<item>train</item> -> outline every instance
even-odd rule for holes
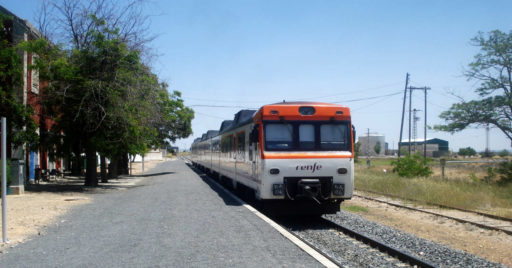
[[[236,191],[255,200],[264,208],[278,214],[309,215],[334,214],[340,210],[341,201],[352,198],[354,186],[354,151],[355,129],[352,123],[350,109],[343,105],[315,102],[283,102],[263,106],[257,110],[239,110],[232,120],[224,120],[218,130],[210,130],[194,140],[191,146],[190,160],[194,166],[208,173]]]

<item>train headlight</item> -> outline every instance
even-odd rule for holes
[[[276,168],[273,168],[269,170],[270,174],[275,175],[279,174],[280,172],[280,170]]]
[[[345,185],[343,184],[333,184],[333,195],[339,196],[343,196],[344,195]]]
[[[273,195],[278,196],[283,196],[284,194],[284,184],[273,184]]]
[[[337,169],[338,174],[345,174],[349,171],[345,168],[341,168]]]

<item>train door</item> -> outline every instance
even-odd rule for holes
[[[247,141],[246,136],[247,136],[245,131],[242,131],[237,133],[237,159],[236,164],[237,180],[240,181],[249,179],[251,175],[251,166],[249,162],[246,155]]]
[[[258,132],[259,134],[259,129],[258,125],[255,125],[250,134],[249,139],[249,160],[251,164],[251,170],[250,174],[252,178],[256,178],[258,176],[257,172],[258,160],[258,146],[259,138]]]

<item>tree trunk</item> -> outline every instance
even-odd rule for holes
[[[71,158],[71,165],[72,175],[75,176],[79,176],[83,174],[81,174],[82,166],[81,151],[79,145],[77,144],[76,143],[73,147],[73,152],[74,156],[72,157]]]
[[[129,175],[129,167],[128,169],[129,162],[128,155],[129,154],[126,153],[122,154],[119,165],[118,166],[118,171],[120,175]]]
[[[100,172],[101,182],[104,183],[108,183],[107,172],[106,160],[105,156],[101,155],[100,158]]]
[[[97,160],[95,147],[92,143],[88,143],[88,145],[86,149],[86,157],[87,161],[86,165],[86,169],[85,186],[97,186],[98,184],[97,167]]]
[[[109,172],[109,177],[112,178],[117,178],[118,176],[118,172],[117,174],[118,168],[118,162],[117,158],[113,157],[110,162],[108,170]]]

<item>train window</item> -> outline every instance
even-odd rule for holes
[[[287,149],[293,147],[293,126],[290,124],[284,124],[278,123],[280,124],[270,124],[266,125],[265,129],[266,147],[269,149]]]
[[[320,127],[320,145],[321,149],[338,150],[345,149],[347,142],[348,136],[347,125],[337,124],[321,124]]]
[[[221,142],[221,151],[224,153],[231,153],[232,145],[232,136],[228,136],[230,137],[224,137]]]
[[[245,160],[245,132],[242,132],[237,135],[238,151],[238,156],[237,158],[241,160]]]
[[[299,127],[299,147],[303,149],[311,149],[315,147],[315,130],[314,125],[310,124],[300,124]]]

